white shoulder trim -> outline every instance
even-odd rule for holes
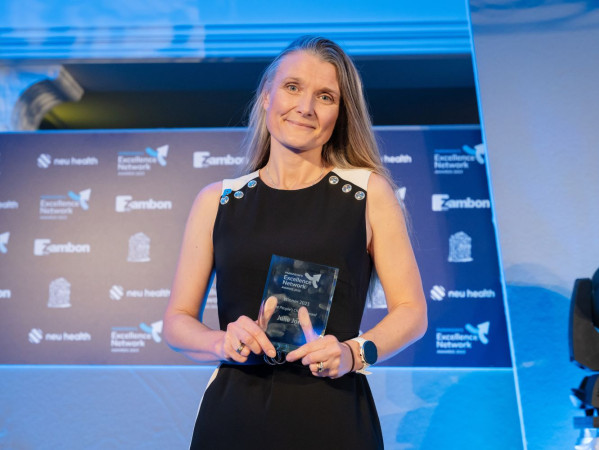
[[[258,170],[254,172],[234,179],[224,179],[222,182],[222,190],[221,194],[224,193],[226,189],[231,189],[232,191],[236,191],[240,189],[244,186],[251,180],[259,176],[259,172]]]
[[[352,183],[358,186],[366,192],[369,178],[372,173],[371,169],[362,168],[350,169],[346,169],[334,168],[333,171],[343,179]]]

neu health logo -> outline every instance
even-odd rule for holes
[[[28,341],[34,344],[38,344],[41,343],[44,337],[42,329],[34,328],[32,329],[31,329],[28,335]]]
[[[37,161],[37,165],[39,168],[46,169],[52,164],[52,159],[51,155],[47,154],[40,154],[38,157]]]
[[[437,301],[441,301],[445,298],[446,294],[446,288],[440,285],[435,285],[431,288],[430,293],[430,295],[431,299]]]
[[[110,298],[117,301],[121,300],[123,297],[125,292],[123,286],[119,285],[113,285],[110,289],[109,294]]]
[[[9,241],[10,236],[10,232],[6,232],[1,234],[0,235],[0,253],[7,254],[8,250],[7,246]]]

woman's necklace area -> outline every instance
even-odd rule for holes
[[[302,185],[309,186],[314,184],[319,181],[322,177],[324,173],[324,165],[323,165],[319,174],[318,177],[311,181],[306,182],[298,183],[290,188],[287,189],[289,190],[295,188]],[[276,183],[270,174],[268,165],[265,166],[267,176],[271,182],[275,187],[279,188],[279,183]]]

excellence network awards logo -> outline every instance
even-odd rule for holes
[[[466,144],[460,149],[435,149],[433,159],[434,174],[438,175],[460,175],[471,168],[474,163],[475,167],[485,164],[485,147],[482,143],[472,147]]]
[[[70,216],[74,215],[76,211],[81,210],[85,211],[89,210],[89,203],[91,195],[91,189],[86,189],[77,193],[73,191],[69,191],[67,195],[40,195],[39,217],[43,220],[67,220]]]
[[[287,271],[286,270],[281,283],[281,289],[289,290],[295,292],[301,292],[307,290],[310,286],[318,290],[318,284],[323,274],[319,274],[311,275],[306,272],[302,274]]]
[[[156,166],[165,167],[167,164],[167,160],[169,149],[169,145],[163,145],[155,149],[148,147],[143,151],[126,151],[118,152],[117,159],[117,174],[120,176],[144,176]]]
[[[310,274],[306,272],[304,275],[312,284],[312,285],[314,288],[318,288],[318,282],[320,281],[322,274],[316,274],[312,276]]]
[[[8,253],[8,244],[10,236],[10,232],[5,232],[0,234],[0,254],[4,254]]]
[[[162,340],[161,335],[163,327],[163,321],[159,320],[150,324],[142,323],[137,327],[133,326],[128,326],[112,327],[110,338],[110,342],[111,352],[116,353],[139,353],[151,343],[161,343]]]
[[[490,322],[486,321],[475,326],[467,323],[464,327],[454,328],[437,328],[435,335],[436,343],[436,353],[448,355],[465,355],[472,350],[478,345],[486,345],[490,342],[488,336],[490,329]]]

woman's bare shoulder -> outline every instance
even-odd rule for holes
[[[204,198],[204,197],[212,199],[215,198],[220,197],[222,192],[223,181],[218,181],[207,185],[198,193],[197,197],[200,198],[200,197]]]
[[[222,191],[222,181],[217,181],[206,186],[197,194],[190,213],[190,217],[194,217],[198,216],[207,219],[216,217],[216,215]]]
[[[399,204],[397,196],[388,180],[383,176],[373,172],[370,176],[368,182],[368,196],[371,201],[378,204]]]

